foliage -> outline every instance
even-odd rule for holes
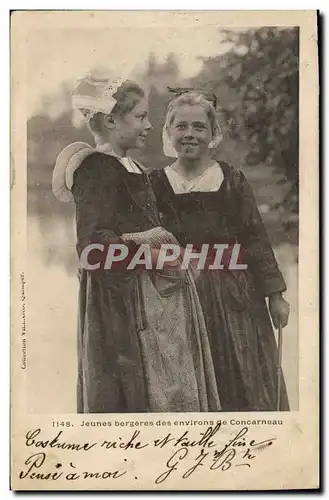
[[[299,87],[299,28],[280,29],[272,27],[263,27],[239,32],[226,30],[223,34],[223,43],[231,45],[230,49],[224,54],[204,61],[204,67],[198,79],[208,85],[215,87],[220,97],[222,93],[222,107],[227,119],[232,137],[241,141],[248,141],[251,146],[245,160],[247,164],[256,165],[262,163],[273,164],[284,174],[284,178],[290,183],[291,187],[284,202],[287,208],[292,211],[298,211],[298,109]]]

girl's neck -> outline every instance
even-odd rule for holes
[[[96,146],[100,148],[101,149],[113,152],[116,155],[121,158],[126,157],[127,155],[127,151],[126,149],[119,146],[115,140],[108,138],[103,138],[97,137],[96,140]]]
[[[193,160],[185,158],[180,158],[173,164],[173,168],[181,175],[186,178],[190,180],[199,176],[207,169],[214,164],[214,160],[208,155],[203,156],[203,157]]]

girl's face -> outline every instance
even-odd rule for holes
[[[208,150],[209,144],[212,139],[212,128],[206,110],[202,105],[197,104],[193,105],[185,104],[178,107],[174,112],[174,117],[168,131],[175,150],[177,151],[178,157],[196,160],[202,157]]]
[[[148,107],[146,98],[142,98],[129,113],[123,116],[119,116],[115,118],[116,126],[116,131],[118,142],[121,148],[125,150],[138,148],[142,148],[144,146],[147,135],[152,126],[148,118]]]

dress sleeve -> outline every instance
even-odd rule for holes
[[[103,165],[104,161],[100,155],[89,155],[83,162],[79,168],[75,172],[73,181],[72,192],[76,206],[77,248],[79,256],[84,248],[89,244],[96,243],[108,244],[121,242],[120,237],[114,230],[115,226],[114,216],[117,203],[117,187],[116,170],[107,165]]]
[[[277,292],[284,292],[287,288],[283,277],[280,271],[266,230],[255,200],[254,195],[250,186],[244,175],[240,171],[240,215],[242,223],[241,232],[241,240],[244,251],[245,251],[246,261],[256,281],[265,297]]]

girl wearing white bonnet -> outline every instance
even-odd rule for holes
[[[195,286],[190,270],[183,271],[173,267],[161,270],[126,270],[127,262],[110,269],[82,270],[80,281],[78,336],[78,412],[83,413],[202,411],[219,411],[220,405],[205,324]],[[72,97],[73,106],[81,112],[95,140],[95,148],[83,142],[71,144],[58,156],[53,177],[53,191],[60,200],[76,204],[77,251],[80,257],[89,244],[126,244],[132,253],[142,244],[147,243],[156,251],[162,243],[177,243],[176,238],[161,227],[152,188],[142,165],[127,155],[128,150],[142,147],[151,127],[148,117],[147,103],[143,90],[134,82],[93,73],[81,80]]]
[[[216,158],[216,150],[222,138],[216,114],[216,99],[214,95],[191,89],[178,89],[168,107],[163,133],[165,155],[172,158],[171,163],[164,170],[152,172],[151,177],[164,227],[175,236],[183,247],[190,244],[199,249],[206,244],[211,248],[219,244],[229,246],[226,259],[224,252],[223,269],[206,268],[201,272],[196,284],[207,327],[221,403],[223,411],[271,411],[276,409],[277,351],[275,338],[265,300],[268,296],[271,316],[276,329],[281,322],[283,328],[288,322],[289,306],[282,296],[286,286],[276,261],[251,189],[243,173],[227,163]],[[239,271],[229,268],[230,252],[235,243],[240,244],[247,269]],[[285,385],[281,385],[280,410],[289,410],[289,405]]]

